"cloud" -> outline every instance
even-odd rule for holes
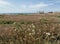
[[[18,9],[14,7],[14,5],[9,2],[8,2],[4,0],[0,0],[0,13],[10,13],[15,12],[16,9],[18,12]]]
[[[42,2],[41,2],[37,4],[31,4],[27,5],[27,4],[20,5],[20,9],[18,9],[26,12],[36,12],[40,10],[44,10],[42,9],[45,8],[49,6],[54,5],[53,3],[49,3],[49,4]]]
[[[23,4],[25,5],[20,5],[20,7],[25,8],[32,8],[30,9],[34,8],[32,9],[36,8],[34,9],[39,8],[40,8],[48,6],[49,5],[44,3],[40,3],[38,4],[34,4],[36,5],[31,4],[27,5]]]
[[[60,3],[60,0],[52,0],[49,2],[55,3],[53,4]]]
[[[40,8],[48,6],[49,5],[44,3],[40,3],[35,5],[30,5],[29,8]]]
[[[6,1],[0,0],[0,6],[4,6],[9,5],[11,4]]]
[[[11,3],[6,0],[7,1],[3,0],[0,0],[0,12],[5,13],[12,13],[16,12],[14,13],[19,12],[31,12],[40,10],[42,7],[42,9],[51,5],[54,5],[52,4],[47,4],[43,2],[41,2],[37,4],[31,4],[27,5],[27,4],[16,5]]]

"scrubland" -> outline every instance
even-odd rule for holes
[[[60,12],[59,14],[57,13],[48,13],[46,14],[37,14],[33,15],[35,14],[29,15],[0,15],[0,44],[60,44]]]

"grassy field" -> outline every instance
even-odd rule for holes
[[[0,15],[0,44],[60,44],[60,13],[47,13],[45,14],[35,14],[29,15],[31,14],[27,15]]]

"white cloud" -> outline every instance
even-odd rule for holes
[[[8,2],[4,0],[0,0],[0,12],[6,12],[6,13],[10,12],[8,13],[13,12],[30,12],[39,10],[39,9],[47,7],[48,6],[53,4],[40,3],[36,4],[32,4],[26,5],[28,4],[16,5],[18,6],[11,4],[13,3]]]
[[[38,4],[34,4],[36,5],[30,4],[32,5],[20,5],[20,7],[25,8],[29,8],[33,9],[36,8],[34,9],[39,8],[45,7],[50,5],[44,3],[40,3]]]
[[[8,13],[9,12],[13,12],[18,9],[14,7],[14,5],[4,0],[0,0],[0,12],[4,13],[4,12]]]
[[[49,5],[44,3],[40,3],[35,5],[30,5],[29,8],[40,8],[48,6]]]
[[[43,2],[36,4],[31,4],[27,5],[27,4],[20,5],[19,11],[20,9],[21,13],[23,10],[24,13],[24,11],[27,12],[36,12],[40,10],[43,10],[43,8],[53,5],[51,2],[51,4],[41,3]],[[21,10],[22,10],[22,11],[21,11]]]
[[[4,6],[9,5],[11,4],[6,1],[0,0],[0,6]]]
[[[49,2],[55,3],[53,4],[60,3],[60,0],[52,0]]]

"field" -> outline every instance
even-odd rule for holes
[[[21,15],[23,14],[19,15],[6,15],[8,14],[4,15],[0,15],[0,44],[60,44],[60,13],[56,12],[58,13],[52,13],[38,14],[33,14]]]

